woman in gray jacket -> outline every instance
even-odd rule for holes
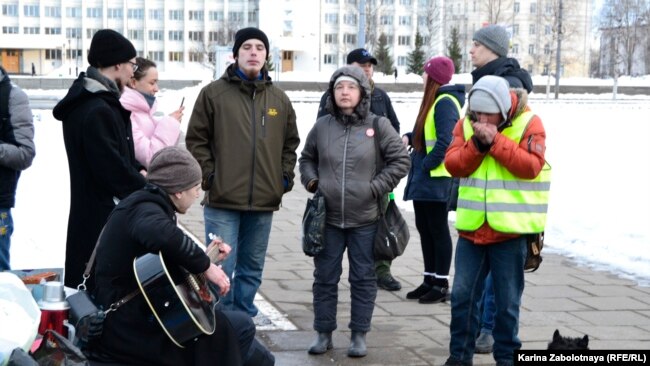
[[[299,160],[300,164],[301,182],[310,193],[319,190],[325,199],[327,214],[324,249],[314,259],[313,303],[315,316],[314,327],[318,335],[307,352],[313,354],[321,354],[332,348],[332,332],[338,327],[336,322],[338,285],[342,271],[342,256],[347,247],[350,271],[349,278],[351,293],[351,319],[349,326],[352,332],[348,357],[362,357],[367,354],[365,336],[370,329],[377,289],[374,267],[373,242],[377,227],[378,210],[378,199],[390,192],[407,173],[410,167],[410,160],[403,144],[387,118],[376,116],[370,112],[370,85],[362,69],[356,66],[345,66],[334,72],[330,81],[327,108],[330,113],[318,119],[308,136]],[[375,138],[378,143],[383,167],[377,172]],[[378,121],[378,132],[373,127],[373,119]]]

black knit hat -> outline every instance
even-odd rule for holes
[[[265,33],[259,29],[254,27],[249,27],[238,30],[235,36],[235,41],[233,47],[233,56],[236,57],[238,56],[238,51],[243,43],[250,39],[257,39],[263,42],[266,49],[267,57],[269,53],[269,42],[267,37]]]
[[[95,33],[92,39],[89,52],[87,57],[90,65],[94,67],[107,67],[127,62],[136,56],[136,51],[133,45],[129,40],[119,33],[111,29],[102,29]]]
[[[169,194],[172,194],[185,191],[201,183],[202,173],[200,166],[193,156],[184,148],[174,146],[170,146],[160,150],[153,155],[146,178],[149,182],[158,186]]]

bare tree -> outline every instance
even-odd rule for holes
[[[234,40],[234,36],[237,30],[240,26],[238,23],[230,21],[218,25],[214,31],[210,31],[201,41],[195,42],[195,46],[190,49],[190,51],[199,54],[199,61],[201,65],[213,71],[216,69],[216,63],[215,54],[217,46],[225,46],[232,43]]]
[[[610,49],[617,52],[617,55],[610,55],[616,61],[610,61],[607,67],[610,72],[610,76],[612,71],[618,71],[620,75],[631,75],[637,50],[641,48],[648,22],[648,2],[645,0],[607,0],[603,7],[601,15],[601,27],[605,43],[608,44]]]
[[[577,61],[579,50],[572,49],[570,46],[573,42],[574,38],[580,34],[577,28],[581,24],[576,21],[569,21],[571,14],[579,14],[577,7],[581,5],[581,1],[562,1],[562,5],[563,9],[562,14],[563,17],[561,29],[559,16],[560,12],[560,0],[548,0],[538,3],[536,26],[536,33],[535,42],[540,46],[536,48],[533,60],[533,73],[538,73],[541,68],[543,74],[547,74],[547,84],[546,91],[548,96],[550,89],[551,76],[560,77],[552,72],[552,66],[556,60],[556,47],[559,37],[562,37],[563,46],[561,54],[561,61],[562,65],[571,64]]]
[[[366,33],[365,48],[372,53],[374,53],[375,46],[378,44],[379,36],[382,31],[380,21],[380,19],[384,12],[386,6],[379,4],[379,0],[366,0],[366,24],[365,35]]]
[[[511,21],[511,17],[506,16],[509,14],[512,14],[512,10],[514,5],[512,0],[484,0],[482,5],[487,15],[487,22],[490,24],[502,24]]]
[[[442,37],[440,16],[442,11],[440,2],[437,0],[429,0],[427,1],[423,1],[424,8],[420,8],[418,11],[418,19],[421,15],[426,23],[427,24],[418,24],[418,28],[426,31],[427,41],[424,45],[424,50],[427,55],[432,55],[440,52],[433,46],[439,44],[439,38]]]
[[[644,0],[606,0],[601,12],[601,29],[602,33],[601,44],[601,54],[608,74],[614,78],[613,97],[616,98],[618,79],[620,75],[631,75],[637,50],[642,44],[648,19],[648,2]]]

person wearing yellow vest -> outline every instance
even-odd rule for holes
[[[451,141],[453,127],[460,117],[461,109],[465,101],[465,90],[463,85],[449,84],[455,70],[453,61],[446,57],[433,57],[424,64],[424,93],[413,131],[403,136],[403,143],[411,148],[411,167],[404,193],[404,200],[413,200],[416,227],[419,233],[424,264],[424,279],[421,285],[406,295],[407,299],[412,299],[424,304],[444,302],[448,299],[449,291],[448,279],[452,256],[452,242],[449,229],[447,204],[450,197],[452,180],[443,163],[445,153]]]
[[[495,318],[493,355],[497,365],[512,365],[514,352],[522,346],[518,336],[519,311],[524,285],[524,265],[526,254],[526,234],[544,231],[550,184],[550,168],[544,159],[546,134],[541,119],[531,111],[527,104],[527,92],[523,89],[509,89],[507,81],[500,77],[488,75],[480,79],[469,92],[467,115],[457,123],[454,129],[452,142],[445,156],[445,166],[452,176],[461,177],[458,202],[456,226],[459,236],[456,248],[455,273],[451,296],[450,353],[446,365],[472,365],[480,317],[479,304],[487,274],[491,271],[493,277],[496,309]]]

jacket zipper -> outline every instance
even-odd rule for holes
[[[347,151],[349,139],[350,130],[350,126],[346,126],[345,131],[345,135],[343,155],[343,174],[341,186],[342,187],[341,198],[341,227],[345,229],[345,201],[346,179],[346,167]]]
[[[253,192],[255,176],[256,156],[256,134],[255,103],[256,89],[253,89],[252,100],[252,121],[251,125],[252,129],[252,165],[250,182],[249,187],[249,203],[248,201],[249,210],[252,210],[253,198]]]
[[[265,116],[268,110],[267,105],[267,97],[265,93],[264,98],[263,109],[261,115],[262,136],[262,138],[266,138]]]

